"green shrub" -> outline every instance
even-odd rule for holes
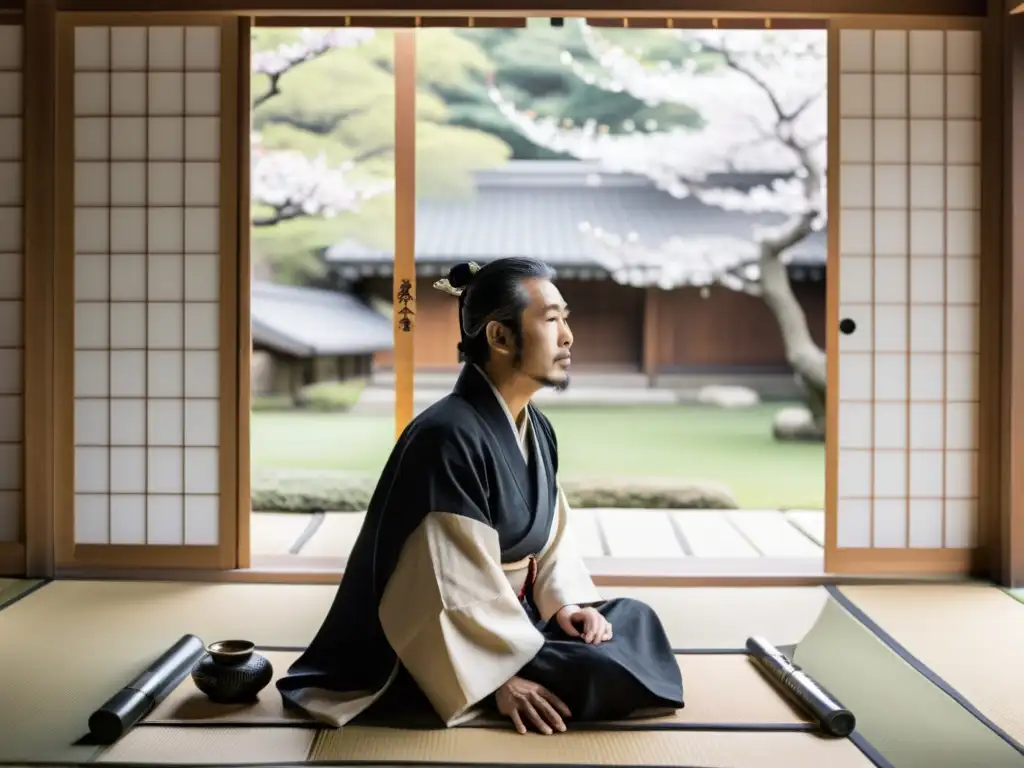
[[[362,511],[367,508],[377,480],[377,476],[359,473],[329,472],[310,470],[265,470],[254,473],[252,480],[252,508],[257,511],[305,512],[317,509],[335,511]],[[607,507],[612,508],[711,509],[737,509],[738,505],[728,489],[714,484],[680,479],[625,480],[619,481],[605,479],[571,478],[562,481],[562,486],[572,508]]]
[[[695,509],[738,509],[738,504],[729,489],[714,483],[682,479],[646,479],[568,478],[561,481],[562,487],[572,508],[592,508],[596,507],[617,508]]]
[[[350,410],[357,402],[367,382],[363,379],[354,379],[342,382],[321,382],[303,387],[299,392],[296,403],[288,394],[274,394],[255,396],[252,403],[252,411],[276,411],[299,410],[321,412],[337,412]]]

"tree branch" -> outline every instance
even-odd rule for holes
[[[331,134],[344,121],[366,114],[371,111],[373,106],[355,108],[330,115],[328,119],[318,122],[301,118],[291,114],[274,114],[266,119],[267,123],[288,125],[299,130],[324,136]]]
[[[295,150],[266,150],[262,148],[259,136],[254,134],[252,142],[252,161],[251,178],[253,203],[270,209],[274,213],[253,221],[254,226],[270,226],[302,216],[333,216],[356,208],[368,199],[393,190],[393,180],[373,180],[357,182],[350,178],[354,163],[350,161],[336,165],[329,165],[323,153],[311,158]]]
[[[285,221],[301,217],[305,214],[299,209],[292,206],[287,208],[275,208],[272,215],[260,217],[254,217],[251,222],[253,227],[267,227],[276,225]]]
[[[269,79],[268,89],[253,100],[253,109],[262,105],[275,96],[280,94],[280,79],[286,74],[302,64],[318,58],[335,49],[359,45],[370,39],[374,33],[373,29],[353,28],[341,28],[337,29],[303,29],[298,31],[298,39],[294,42],[283,44],[274,49],[252,53],[251,68],[254,73],[267,75]]]
[[[388,182],[352,183],[349,173],[354,163],[387,151],[379,146],[361,153],[355,160],[333,167],[328,165],[323,154],[310,158],[295,150],[268,150],[263,147],[258,134],[253,134],[251,180],[253,205],[270,209],[270,214],[253,217],[253,227],[268,227],[305,216],[333,216],[356,207],[367,199],[387,191],[393,185]],[[323,56],[332,50],[361,44],[373,36],[373,29],[303,29],[298,31],[297,40],[252,55],[252,71],[268,76],[268,89],[254,99],[253,106],[257,108],[281,93],[280,82],[283,76],[297,67]],[[311,129],[288,115],[277,119],[303,130]],[[337,117],[333,127],[356,111]]]
[[[825,216],[823,201],[809,196],[803,178],[824,165],[823,137],[827,134],[827,110],[821,109],[825,68],[824,51],[813,31],[714,33],[689,30],[676,36],[695,51],[728,52],[731,64],[698,73],[694,58],[685,58],[683,67],[663,63],[650,69],[621,49],[607,45],[591,27],[582,24],[583,37],[591,57],[601,65],[603,74],[596,75],[565,51],[562,60],[586,83],[615,92],[625,92],[648,104],[679,103],[696,109],[706,123],[701,127],[642,132],[629,125],[619,136],[589,120],[581,126],[567,125],[554,119],[539,120],[507,101],[496,87],[491,89],[492,100],[515,128],[540,146],[600,163],[606,171],[645,174],[657,187],[679,198],[693,195],[706,204],[732,211],[780,213],[792,218],[813,210]],[[774,175],[776,180],[754,189],[729,189],[714,185],[709,179],[716,175],[740,172]],[[744,52],[737,52],[723,41],[734,38],[745,41]],[[760,61],[766,61],[763,74],[757,70]]]
[[[269,81],[267,90],[262,94],[254,98],[252,106],[253,110],[261,106],[273,97],[281,93],[279,86],[279,74],[269,75]]]

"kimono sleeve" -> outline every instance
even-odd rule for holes
[[[530,621],[502,570],[498,534],[489,522],[485,482],[470,443],[443,434],[424,450],[415,451],[415,466],[403,480],[402,497],[425,513],[407,538],[385,588],[379,607],[380,622],[390,645],[447,726],[456,725],[472,714],[471,710],[524,667],[543,646],[543,637]]]
[[[576,546],[568,522],[569,504],[560,485],[557,490],[557,498],[552,538],[538,557],[537,577],[533,589],[533,598],[542,619],[548,620],[565,605],[585,605],[601,602],[602,599]]]

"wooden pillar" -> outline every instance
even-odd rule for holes
[[[250,244],[251,224],[251,145],[251,40],[252,18],[243,16],[238,19],[236,81],[237,134],[234,143],[237,154],[237,168],[238,180],[234,190],[238,200],[237,256],[238,262],[235,291],[238,343],[237,376],[235,384],[237,391],[236,469],[237,477],[236,568],[242,569],[251,567],[251,449],[252,362],[251,305],[252,265]]]
[[[1004,149],[1000,159],[1003,170],[1001,214],[1003,264],[1000,284],[1002,304],[1001,324],[1002,338],[1001,392],[1002,406],[1001,432],[1000,501],[996,523],[987,535],[993,567],[991,576],[1005,586],[1024,587],[1024,445],[1024,296],[1024,218],[1017,209],[1024,205],[1024,16],[1015,15],[989,20],[992,27],[991,58],[1004,61],[1001,86],[1003,113],[998,125],[1001,135],[993,136]]]
[[[23,45],[24,65],[23,97],[24,257],[24,390],[24,493],[26,560],[26,576],[48,578],[55,573],[54,526],[54,380],[53,309],[55,265],[55,171],[56,39],[56,0],[27,0],[25,4]]]
[[[417,321],[417,289],[415,261],[416,153],[415,129],[416,97],[416,33],[412,30],[397,30],[394,37],[395,119],[395,221],[393,287],[395,402],[395,437],[399,437],[413,417],[414,371],[414,340]]]

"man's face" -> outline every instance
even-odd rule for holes
[[[573,342],[573,336],[568,324],[569,311],[561,294],[551,281],[531,277],[523,282],[529,297],[529,303],[522,315],[522,332],[523,346],[520,357],[518,371],[543,385],[563,390],[569,386],[570,349]]]

